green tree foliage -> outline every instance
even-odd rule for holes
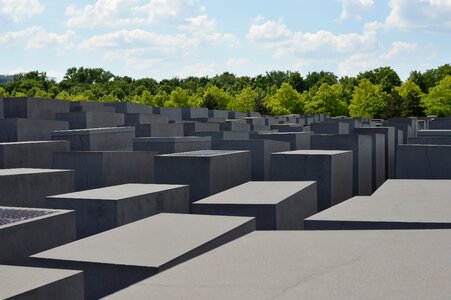
[[[430,69],[422,73],[418,71],[412,71],[408,79],[416,83],[421,89],[423,93],[428,93],[429,89],[439,84],[439,82],[447,76],[451,74],[451,64],[445,64],[434,69]]]
[[[232,97],[229,93],[222,89],[216,86],[211,86],[211,85],[206,88],[206,89],[203,96],[203,106],[208,108],[211,109],[226,109],[229,102],[231,101]]]
[[[422,100],[422,103],[425,109],[426,114],[430,115],[434,115],[443,116],[451,115],[451,76],[448,75],[440,81],[438,85],[430,89],[429,93],[424,96]]]
[[[420,87],[411,80],[407,80],[406,82],[399,87],[395,87],[395,89],[401,97],[402,99],[401,111],[399,116],[403,117],[420,116],[424,116],[423,108],[421,104],[422,91],[421,91]]]
[[[268,98],[266,102],[267,106],[273,114],[278,115],[284,114],[297,113],[301,114],[304,113],[304,104],[303,100],[301,96],[290,84],[285,82],[281,86],[274,95]]]
[[[384,110],[387,104],[387,94],[383,91],[382,86],[377,84],[373,84],[367,79],[363,79],[359,84],[354,90],[353,96],[351,102],[349,106],[349,113],[351,117],[381,118],[384,112]]]
[[[360,73],[357,77],[358,80],[368,79],[372,83],[376,85],[381,85],[383,92],[390,93],[396,86],[400,86],[402,82],[400,78],[396,72],[392,68],[388,67],[382,67],[373,70],[362,73]]]
[[[164,106],[167,107],[199,107],[202,102],[201,98],[194,95],[190,95],[188,90],[185,90],[180,87],[176,87],[169,95],[169,99],[164,102]]]
[[[341,85],[337,84],[330,85],[324,82],[319,88],[311,89],[310,92],[305,91],[302,95],[302,97],[305,103],[305,113],[313,114],[314,113],[320,113],[327,114],[331,116],[342,116],[347,115],[348,112],[346,103],[343,96],[343,89]]]
[[[245,112],[250,112],[255,110],[256,106],[256,100],[259,96],[258,92],[250,87],[246,87],[241,90],[241,92],[234,97],[231,98],[227,106],[227,109],[230,110]]]
[[[305,79],[305,89],[308,90],[314,87],[315,86],[319,86],[324,83],[326,83],[330,85],[337,83],[338,83],[338,79],[336,75],[330,72],[329,72],[319,71],[321,72],[316,72],[308,73]]]

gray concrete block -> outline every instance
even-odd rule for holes
[[[353,155],[351,151],[302,150],[293,151],[271,154],[271,160],[270,179],[280,181],[316,181],[317,185],[317,206],[319,212],[352,197],[352,180],[353,176],[352,159]]]
[[[228,120],[224,123],[220,123],[220,130],[223,131],[250,131],[250,124],[248,124],[244,122],[241,120]]]
[[[242,118],[243,119],[249,124],[254,125],[264,126],[266,125],[265,118],[261,117],[249,117],[251,116]]]
[[[48,169],[52,167],[53,152],[60,152],[69,151],[69,143],[66,141],[32,141],[30,142],[22,142],[0,143],[0,168],[43,168]]]
[[[75,175],[73,170],[43,169],[19,168],[13,169],[0,169],[0,206],[7,206],[30,207],[45,207],[45,197],[58,194],[72,192],[74,191],[74,179]]]
[[[254,133],[249,136],[253,139],[261,139],[274,140],[288,142],[290,145],[290,150],[306,150],[310,149],[310,139],[311,133],[305,132],[292,132],[294,133],[286,132],[267,132],[265,133]]]
[[[124,115],[124,124],[129,126],[141,124],[168,124],[169,120],[167,116],[157,115],[159,114],[141,113],[127,113],[125,114]]]
[[[185,185],[130,184],[119,185],[96,189],[47,197],[47,207],[74,210],[76,214],[77,239],[92,235],[148,217],[162,212],[173,213],[189,213],[190,209],[189,194],[189,188]]]
[[[153,113],[163,115],[163,116],[167,116],[170,119],[168,120],[177,121],[181,121],[182,119],[182,110],[181,108],[161,107],[153,107]]]
[[[53,168],[65,168],[75,170],[75,190],[77,191],[127,183],[154,183],[154,160],[155,152],[109,151],[98,151],[96,152],[54,152],[53,163]],[[65,193],[63,191],[52,195]]]
[[[83,274],[81,271],[61,270],[15,266],[0,265],[0,298],[5,299],[13,299],[17,300],[26,299],[44,300],[49,299],[59,299],[80,300],[84,300],[84,291]]]
[[[207,108],[198,108],[184,107],[186,108],[182,108],[182,119],[185,120],[189,120],[197,118],[208,118],[209,116],[209,112]]]
[[[83,270],[85,277],[85,290],[87,299],[98,299],[130,285],[174,266],[242,236],[254,230],[255,226],[255,219],[246,217],[234,217],[179,214],[160,214],[138,221],[59,247],[31,256],[36,265],[69,269]]]
[[[135,126],[136,130],[136,137],[163,137],[182,136],[184,135],[183,124],[179,123],[175,123],[161,124],[154,123],[150,124],[140,124]]]
[[[391,179],[395,178],[395,151],[396,147],[395,128],[393,127],[369,127],[367,128],[356,128],[354,133],[361,134],[383,134],[385,139],[385,166],[386,176],[385,174],[386,179],[390,178]]]
[[[354,134],[355,132],[355,128],[362,128],[363,120],[358,118],[349,118],[338,117],[334,118],[329,118],[326,122],[332,123],[336,123],[338,122],[343,123],[347,123],[349,126],[349,132],[350,134]]]
[[[438,119],[431,120],[429,124],[429,129],[451,129],[451,118],[436,118]]]
[[[396,128],[398,130],[402,131],[402,135],[398,138],[398,143],[401,144],[406,144],[409,137],[416,137],[416,119],[410,118],[395,118],[393,119],[389,119],[386,123],[387,126],[391,126]]]
[[[52,134],[52,140],[66,140],[70,142],[70,151],[124,151],[131,150],[133,146],[133,139],[135,136],[135,127],[109,127],[107,128],[93,128],[89,129],[67,130],[54,131]]]
[[[68,130],[68,122],[64,121],[46,120],[34,119],[11,118],[7,119],[0,119],[0,142],[34,141],[51,140],[51,133],[56,130]]]
[[[247,113],[243,112],[232,111],[228,111],[228,118],[231,119],[240,119],[246,117],[247,117]]]
[[[76,237],[75,224],[75,214],[73,211],[63,210],[24,208],[0,206],[0,263],[5,264],[27,264],[28,256],[49,249],[74,241]],[[0,295],[2,290],[0,287]],[[2,280],[0,281],[1,286]]]
[[[396,178],[401,179],[451,179],[451,145],[398,145],[396,153]]]
[[[54,120],[57,113],[69,112],[69,101],[63,100],[45,99],[39,98],[25,97],[23,98],[4,98],[4,114],[5,118],[20,118],[41,119]]]
[[[209,131],[211,132],[199,132],[193,133],[193,135],[198,136],[212,137],[211,138],[211,149],[218,149],[220,141],[223,140],[248,140],[250,135],[250,132],[244,131],[223,131],[213,132]]]
[[[115,109],[115,112],[120,113],[128,114],[130,113],[135,114],[133,113],[140,114],[150,114],[154,113],[152,107],[147,105],[143,104],[128,102],[116,102],[112,103],[104,103],[103,105],[107,107],[111,107]]]
[[[349,134],[350,132],[349,128],[349,124],[344,122],[325,122],[321,123],[312,123],[311,126],[312,131],[316,134]]]
[[[311,149],[334,150],[353,150],[353,195],[371,195],[372,191],[372,138],[368,135],[359,135],[355,134],[351,135],[311,135]]]
[[[417,144],[436,145],[451,145],[451,137],[445,136],[419,136],[420,137],[412,138],[408,138],[408,144]]]
[[[4,98],[0,97],[0,119],[3,119],[4,117],[4,104],[3,99]]]
[[[439,130],[420,130],[417,132],[417,136],[420,137],[442,137],[446,136],[447,137],[451,137],[451,129],[443,129]]]
[[[220,131],[220,125],[217,123],[209,123],[185,121],[186,122],[182,122],[183,125],[184,135],[194,135],[199,132],[203,132]]]
[[[205,137],[189,136],[184,137],[145,137],[135,138],[133,142],[133,151],[154,151],[158,154],[163,154],[183,152],[193,151],[200,150],[211,150],[211,137],[207,136]]]
[[[405,229],[451,229],[451,220],[449,196],[451,192],[451,180],[389,180],[374,194],[370,197],[355,197],[306,219],[304,228],[314,230],[358,230]]]
[[[251,131],[268,131],[270,130],[270,126],[264,125],[252,125],[251,123],[251,128],[250,126]]]
[[[222,150],[249,150],[251,153],[251,180],[268,180],[270,172],[270,154],[277,152],[290,151],[290,146],[288,142],[272,140],[260,139],[254,139],[252,140],[224,140],[220,141],[217,149]]]
[[[256,218],[256,230],[294,230],[303,229],[303,220],[317,212],[317,190],[315,182],[300,182],[292,181],[286,182],[282,181],[260,182],[255,181],[246,183],[198,201],[192,204],[192,213],[214,215],[247,216],[251,216]]]
[[[446,299],[451,292],[451,288],[447,284],[451,278],[451,255],[449,249],[451,241],[451,230],[394,230],[390,231],[314,231],[254,232],[165,272],[136,284],[113,295],[107,299],[286,299]],[[402,283],[398,280],[393,278],[402,278]]]
[[[109,112],[113,113],[116,112],[115,108],[113,107],[107,107],[102,104],[104,103],[98,102],[91,102],[83,101],[81,102],[71,102],[69,103],[70,107],[70,112],[79,112],[92,111]]]
[[[311,132],[310,127],[306,128],[308,127],[301,125],[293,123],[286,123],[284,124],[280,124],[272,125],[270,126],[271,130],[277,130],[280,132]]]
[[[251,155],[249,151],[203,150],[205,151],[196,151],[155,156],[155,182],[166,184],[188,184],[190,187],[190,198],[191,202],[195,201],[225,190],[243,183],[249,181],[251,177]]]
[[[93,111],[85,111],[81,112],[77,112],[61,113],[56,114],[56,120],[67,121],[69,124],[69,129],[77,129],[96,128],[113,127],[120,126],[124,125],[124,115],[113,112]]]
[[[227,119],[229,114],[229,111],[225,110],[209,110],[208,113],[208,117],[213,118],[223,118]]]

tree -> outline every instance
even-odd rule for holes
[[[300,94],[289,84],[285,82],[281,86],[274,95],[269,97],[266,102],[266,104],[272,113],[276,115],[286,114],[293,113],[297,113],[302,114],[304,111],[304,105],[303,100]]]
[[[325,83],[323,83],[318,89],[312,88],[309,93],[305,92],[302,95],[305,102],[305,113],[311,113],[309,114],[318,113],[327,114],[331,116],[340,116],[347,115],[347,105],[343,98],[343,89],[341,85],[337,84],[330,85]]]
[[[386,107],[383,114],[380,116],[385,119],[399,117],[402,115],[404,99],[402,98],[397,90],[394,90],[390,92],[392,93],[387,94],[387,98]]]
[[[394,87],[401,97],[403,101],[402,100],[401,112],[400,117],[404,117],[422,116],[424,115],[423,108],[421,105],[422,92],[419,86],[415,84],[412,80],[407,80],[403,85],[399,87]]]
[[[202,106],[211,109],[226,109],[228,104],[232,99],[232,96],[227,92],[215,86],[209,85],[204,92]]]
[[[254,111],[257,97],[259,96],[257,91],[256,91],[250,87],[247,87],[243,89],[242,88],[241,92],[230,100],[227,106],[227,109],[232,110],[244,112],[249,112]]]
[[[305,82],[300,73],[298,72],[292,72],[289,77],[288,79],[288,83],[295,89],[300,93],[307,89],[306,86]]]
[[[349,106],[349,112],[351,117],[358,117],[377,118],[381,117],[387,104],[387,94],[382,90],[382,86],[373,84],[367,79],[363,79],[359,84],[354,90],[353,96],[351,102]]]
[[[367,79],[372,83],[376,85],[381,85],[383,92],[389,93],[393,90],[395,86],[400,86],[402,82],[400,78],[396,72],[390,67],[383,67],[362,73],[360,73],[357,77],[358,80]]]
[[[305,79],[305,85],[306,85],[305,89],[308,90],[315,86],[319,86],[324,83],[326,83],[330,85],[337,83],[338,83],[338,79],[336,75],[331,72],[327,72],[321,71],[320,72],[316,72],[308,73]]]
[[[451,76],[449,75],[442,79],[439,84],[429,90],[429,94],[425,95],[422,100],[422,103],[425,109],[426,114],[430,115],[434,115],[443,116],[451,115]]]
[[[188,91],[183,89],[179,87],[178,87],[173,90],[169,96],[169,98],[164,104],[165,107],[199,107],[201,103],[201,99],[196,96],[190,95]]]

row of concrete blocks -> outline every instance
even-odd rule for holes
[[[451,191],[449,181],[393,180],[384,184],[371,198],[355,198],[306,219],[305,229],[412,229],[408,231],[321,231],[263,232],[251,233],[262,218],[268,220],[269,207],[265,215],[262,205],[277,205],[270,214],[277,217],[293,208],[293,196],[304,190],[306,198],[298,198],[306,207],[313,183],[279,182],[279,186],[273,189],[260,183],[250,183],[200,201],[196,205],[209,209],[208,213],[233,214],[232,206],[239,206],[248,211],[243,215],[257,215],[255,220],[249,217],[209,216],[174,214],[161,214],[31,256],[30,265],[38,268],[0,267],[0,278],[6,278],[9,272],[16,281],[20,273],[30,283],[19,287],[7,284],[0,290],[3,297],[14,293],[47,294],[51,286],[67,297],[94,299],[116,293],[108,297],[115,299],[145,298],[154,297],[159,299],[192,298],[199,293],[199,282],[202,282],[202,298],[228,298],[231,292],[239,298],[272,297],[283,291],[296,298],[307,293],[319,293],[322,297],[349,298],[349,287],[353,286],[353,295],[365,296],[382,294],[387,297],[411,295],[436,296],[441,292],[423,278],[442,278],[447,281],[451,275],[444,266],[449,259],[449,230],[411,230],[416,229],[451,229],[447,197]],[[424,287],[412,292],[411,285],[405,286],[386,279],[387,271]],[[421,274],[412,271],[412,261],[425,263],[427,267]],[[306,287],[293,285],[291,281],[297,282],[306,276],[310,278]],[[367,287],[379,281],[377,292]],[[334,270],[318,277],[324,268]],[[360,270],[373,269],[369,277]],[[328,289],[321,289],[325,282],[331,283]],[[58,268],[67,271],[43,269],[43,267]],[[83,270],[84,281],[79,272],[69,270]],[[61,284],[54,286],[57,277]],[[274,286],[274,278],[281,282]],[[256,206],[254,211],[249,210],[251,205]],[[268,196],[260,198],[255,193]],[[33,277],[34,272],[42,275]],[[278,197],[284,201],[275,201]]]

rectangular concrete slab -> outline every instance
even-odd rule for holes
[[[47,198],[47,206],[54,208],[75,210],[77,219],[77,238],[81,238],[114,228],[147,217],[163,212],[174,213],[189,213],[190,209],[189,194],[188,186],[180,185],[136,184],[124,184],[122,185],[112,186],[108,187],[52,196]]]
[[[300,182],[292,181],[267,181],[263,182],[253,181],[238,186],[198,201],[192,204],[192,213],[215,215],[251,216],[256,218],[256,230],[292,230],[303,229],[303,220],[317,212],[317,192],[316,183],[311,181]]]
[[[119,113],[112,112],[96,111],[84,111],[80,112],[76,112],[60,113],[56,114],[56,120],[67,121],[69,124],[69,129],[75,129],[98,128],[111,127],[120,126],[124,126],[124,115]]]
[[[52,167],[53,152],[60,152],[69,151],[69,143],[66,141],[31,141],[29,142],[22,142],[0,143],[0,168],[45,168],[47,169]]]
[[[398,145],[396,153],[396,178],[401,179],[451,179],[451,145]]]
[[[311,135],[311,149],[336,150],[353,150],[353,195],[371,195],[372,191],[372,140],[371,136],[367,135],[354,134],[350,135]]]
[[[64,121],[50,120],[35,119],[15,118],[10,118],[8,119],[0,119],[0,142],[34,141],[51,140],[51,133],[56,130],[68,130],[68,122]]]
[[[348,134],[350,133],[349,128],[349,124],[344,122],[324,122],[320,123],[312,123],[311,126],[312,131],[316,134]]]
[[[270,154],[277,152],[289,151],[290,147],[289,143],[284,141],[269,140],[263,139],[253,139],[249,140],[220,140],[217,149],[224,150],[249,150],[251,153],[251,180],[269,180],[270,170]]]
[[[283,152],[271,154],[271,158],[270,179],[280,181],[316,181],[317,185],[317,207],[319,212],[352,197],[352,157],[353,155],[351,151],[315,150],[298,150],[296,151]]]
[[[143,113],[127,113],[125,114],[124,115],[124,121],[125,125],[130,126],[132,126],[140,124],[168,124],[169,120],[167,116],[157,115],[159,114]]]
[[[289,142],[291,151],[298,150],[305,150],[310,149],[310,137],[312,133],[306,132],[264,132],[262,133],[252,133],[250,137],[253,139],[265,139]]]
[[[56,113],[62,113],[69,112],[69,101],[64,100],[60,100],[39,98],[25,97],[19,98],[4,98],[4,110],[5,118],[17,118],[36,119],[55,120]]]
[[[154,151],[160,154],[165,154],[172,153],[193,151],[200,150],[211,150],[211,137],[185,136],[187,137],[145,137],[135,138],[133,141],[133,151]]]
[[[75,227],[75,214],[73,211],[48,209],[25,208],[0,206],[0,263],[11,264],[23,263],[27,261],[28,256],[75,240],[76,236]]]
[[[132,142],[135,135],[135,127],[106,127],[104,128],[78,129],[55,131],[51,134],[53,140],[65,140],[69,141],[71,151],[123,151],[132,150]]]
[[[251,155],[249,151],[215,150],[204,150],[161,155],[155,156],[155,182],[166,184],[188,184],[190,187],[190,198],[191,202],[195,201],[225,190],[243,183],[249,181],[251,176]]]
[[[166,124],[153,123],[149,124],[138,124],[135,126],[136,130],[136,137],[165,137],[180,136],[184,136],[183,124],[179,123],[170,123]]]
[[[74,170],[60,169],[14,168],[12,169],[0,169],[0,206],[7,206],[32,207],[45,207],[45,197],[47,196],[70,192],[74,191],[75,174]]]
[[[311,231],[255,232],[144,281],[138,283],[109,297],[108,299],[351,299],[447,299],[451,291],[451,286],[447,285],[451,278],[451,255],[449,248],[451,241],[451,230],[394,231]]]
[[[135,103],[127,102],[115,102],[111,103],[104,103],[104,106],[114,108],[117,113],[147,113],[151,114],[153,111],[152,107],[144,104]]]
[[[200,132],[192,133],[192,135],[197,136],[206,136],[211,137],[211,148],[214,149],[218,149],[220,141],[221,140],[245,140],[249,139],[250,133],[251,132],[241,131],[210,131],[208,132]]]
[[[18,300],[25,299],[34,299],[38,300],[57,299],[84,300],[84,290],[83,275],[82,271],[62,270],[14,266],[0,265],[0,299],[14,299]]]
[[[255,227],[255,219],[247,217],[235,217],[180,214],[161,214],[138,221],[56,248],[31,256],[36,265],[62,268],[84,270],[85,276],[86,299],[96,299],[109,294],[183,262],[253,231]]]

